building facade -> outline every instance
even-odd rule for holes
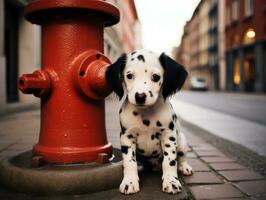
[[[2,0],[0,3],[0,114],[6,113],[20,109],[24,109],[27,107],[39,106],[39,99],[30,95],[24,95],[18,91],[17,84],[17,79],[20,74],[26,73],[30,73],[40,68],[41,64],[41,28],[28,22],[24,19],[23,12],[24,6],[31,0]],[[119,24],[105,29],[104,36],[105,54],[113,61],[119,57],[122,52],[128,52],[141,47],[140,24],[136,10],[135,5],[133,0],[111,0],[109,1],[120,8],[121,20]]]
[[[186,65],[190,75],[190,77],[197,77],[205,80],[207,84],[209,89],[214,90],[226,90],[226,69],[225,46],[225,7],[226,1],[210,0],[202,0],[198,5],[195,10],[190,20],[185,24],[184,32],[179,49],[177,58]],[[182,60],[185,55],[186,61]]]
[[[17,83],[18,75],[24,73],[31,72],[39,68],[41,63],[41,59],[40,40],[41,32],[39,27],[31,24],[23,19],[23,9],[27,2],[26,0],[6,0],[4,1],[0,1],[0,113],[5,113],[5,112],[20,108],[38,104],[37,98],[34,98],[29,95],[23,95],[18,92]]]
[[[227,65],[226,72],[226,85],[227,89],[232,91],[265,92],[266,90],[266,19],[266,1],[260,0],[226,0],[226,61]]]
[[[178,56],[177,54],[178,61],[182,63],[187,69],[189,73],[189,78],[188,80],[186,84],[189,85],[189,79],[195,77],[204,79],[209,87],[213,85],[211,77],[210,59],[215,56],[215,47],[210,48],[211,42],[211,38],[215,38],[214,37],[213,31],[216,35],[216,27],[213,26],[211,30],[210,29],[211,21],[209,17],[215,14],[210,14],[211,6],[211,0],[204,0],[200,1],[191,18],[186,24],[184,28],[184,32],[182,38],[181,43],[178,50]],[[213,68],[215,68],[215,63],[212,64]]]

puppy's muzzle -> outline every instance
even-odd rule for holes
[[[138,93],[138,91],[135,95],[135,97],[136,103],[141,105],[145,103],[146,98],[146,94],[144,93]]]

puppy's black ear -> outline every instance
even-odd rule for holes
[[[120,101],[124,94],[122,83],[123,81],[122,73],[124,69],[126,64],[127,58],[126,54],[122,54],[118,59],[118,60],[109,66],[106,73],[106,79],[109,86],[119,97],[119,99]]]
[[[164,69],[164,81],[162,87],[162,94],[164,98],[165,98],[173,94],[179,90],[180,90],[184,83],[188,74],[184,67],[183,66],[179,64],[164,53],[162,53],[159,58],[159,60],[161,64]]]

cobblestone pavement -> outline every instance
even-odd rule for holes
[[[140,177],[141,181],[141,192],[135,195],[125,196],[120,194],[117,188],[111,190],[85,195],[59,196],[47,197],[27,195],[14,192],[0,186],[0,199],[97,199],[177,199],[235,199],[233,200],[248,199],[259,200],[266,199],[266,181],[263,167],[266,158],[258,156],[253,152],[251,152],[243,147],[219,138],[210,134],[187,122],[182,121],[182,129],[188,139],[190,147],[190,151],[188,155],[189,162],[195,170],[194,175],[190,177],[181,177],[184,188],[182,194],[170,195],[161,192],[160,173],[141,173]],[[11,156],[30,149],[34,143],[38,140],[39,118],[39,110],[34,110],[15,114],[7,115],[0,118],[0,158]],[[118,112],[119,104],[115,101],[109,99],[106,104],[106,124],[108,139],[112,143],[114,147],[119,147],[119,131]]]

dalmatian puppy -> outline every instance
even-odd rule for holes
[[[180,90],[187,76],[186,70],[179,64],[163,53],[160,55],[147,50],[138,50],[126,55],[125,53],[114,63],[109,67],[106,73],[106,78],[109,85],[121,100],[126,90],[127,96],[119,112],[121,128],[120,138],[123,161],[123,170],[124,176],[120,188],[121,193],[128,194],[136,193],[140,190],[137,161],[149,163],[155,169],[162,169],[162,191],[174,194],[180,192],[182,188],[178,176],[178,168],[185,175],[192,175],[192,169],[186,160],[185,155],[188,148],[186,139],[180,130],[180,126],[176,115],[169,101],[169,96],[173,95],[176,91]]]

